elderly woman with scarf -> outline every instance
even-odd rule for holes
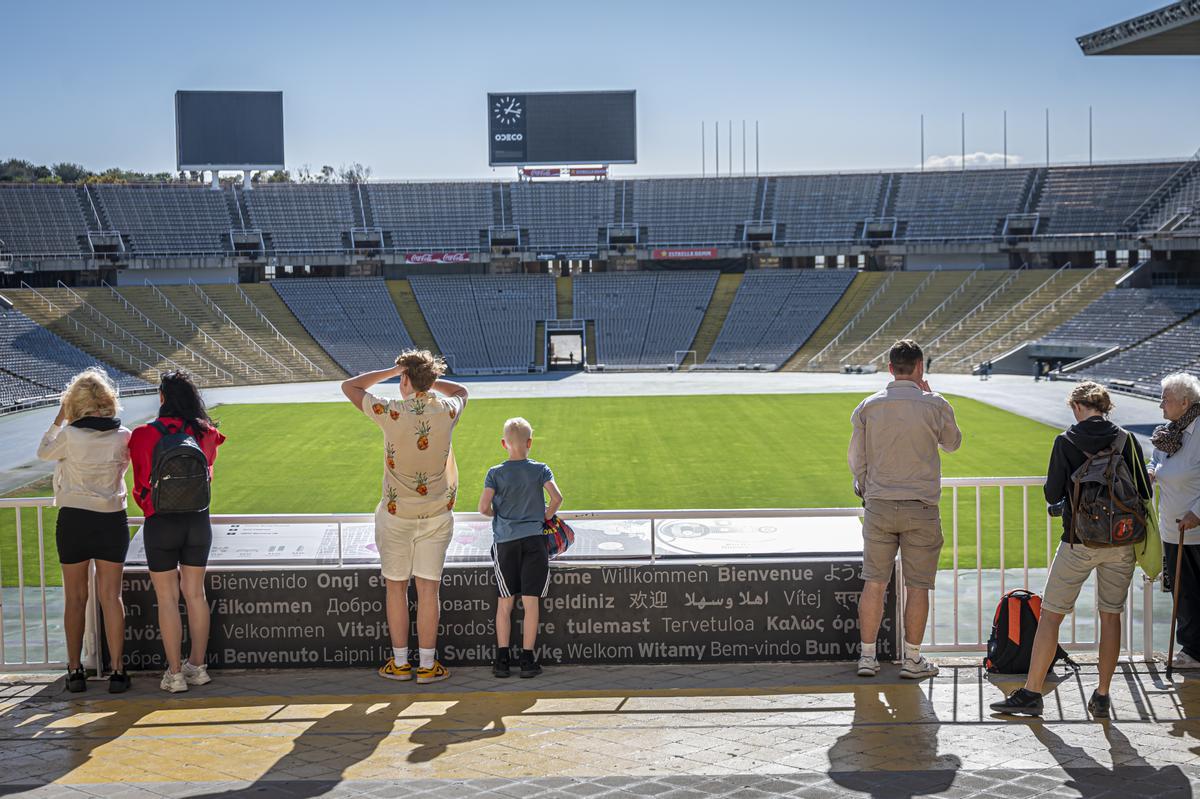
[[[1200,668],[1200,545],[1200,491],[1200,431],[1196,422],[1200,415],[1200,380],[1188,373],[1176,373],[1162,379],[1162,398],[1160,404],[1168,424],[1159,426],[1152,435],[1151,442],[1155,448],[1148,471],[1158,485],[1161,534],[1164,546],[1165,573],[1167,581],[1174,579],[1178,547],[1182,539],[1183,553],[1180,569],[1180,590],[1177,629],[1177,636],[1181,649],[1174,657],[1174,668]]]

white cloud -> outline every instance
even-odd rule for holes
[[[976,167],[999,167],[1004,166],[1004,154],[978,151],[966,154],[965,163],[967,168]],[[924,167],[934,169],[961,168],[963,164],[963,157],[958,153],[953,155],[938,155],[928,156],[925,161]],[[1014,166],[1021,164],[1023,160],[1020,155],[1008,154],[1008,166]]]

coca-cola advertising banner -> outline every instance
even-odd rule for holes
[[[718,257],[717,248],[713,247],[707,248],[667,248],[653,249],[651,253],[651,257],[657,260],[670,259],[714,259]]]
[[[471,259],[469,252],[424,252],[422,253],[407,253],[405,256],[405,264],[438,264],[461,263],[469,263]]]

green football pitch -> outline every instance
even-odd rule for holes
[[[471,401],[455,433],[455,448],[461,480],[459,511],[474,511],[486,469],[505,458],[499,442],[503,420],[518,415],[528,418],[536,430],[532,457],[550,464],[565,498],[564,509],[816,507],[856,506],[846,462],[851,413],[863,394],[827,394],[501,399]],[[372,512],[378,500],[382,465],[382,437],[377,427],[348,403],[225,405],[213,411],[229,441],[221,449],[214,473],[214,513],[281,513]],[[1043,475],[1055,429],[968,398],[951,397],[965,441],[959,452],[943,455],[943,474],[960,478]],[[980,494],[983,565],[999,565],[999,488],[984,488]],[[1013,568],[1022,565],[1022,489],[1009,487],[1005,494],[1006,563]],[[959,489],[959,564],[975,567],[976,501],[974,489]],[[1043,566],[1046,558],[1044,503],[1039,489],[1029,489],[1030,566]],[[14,513],[0,512],[0,567],[5,585],[17,584]],[[21,524],[26,584],[39,584],[35,513],[26,510]],[[54,510],[49,508],[44,517],[47,583],[60,582],[53,542]],[[950,567],[951,491],[943,498],[944,567]],[[23,496],[49,495],[48,480],[16,493]]]

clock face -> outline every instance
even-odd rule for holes
[[[493,107],[494,118],[502,125],[513,125],[519,122],[523,113],[523,109],[519,100],[515,98],[506,96],[496,100]]]

